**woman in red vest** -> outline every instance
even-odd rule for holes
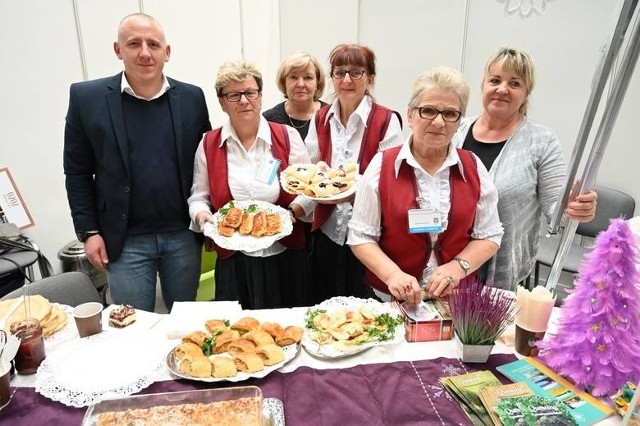
[[[305,141],[313,162],[322,161],[333,167],[348,163],[358,163],[360,173],[364,172],[372,158],[378,151],[401,144],[403,137],[398,114],[374,102],[370,93],[376,76],[375,55],[368,47],[352,44],[343,44],[334,48],[330,55],[331,76],[336,98],[333,103],[320,109],[311,123],[308,135]],[[364,297],[372,296],[372,292],[363,280],[364,268],[346,245],[347,224],[351,216],[352,205],[350,201],[337,204],[318,204],[314,211],[312,253],[311,257],[313,276],[313,298],[316,303],[331,297],[341,295]]]
[[[213,213],[232,200],[260,200],[279,205],[290,210],[295,225],[291,235],[276,242],[266,249],[248,252],[226,250],[218,246],[214,247],[217,255],[215,300],[239,300],[244,309],[274,308],[309,305],[307,285],[310,281],[310,269],[305,250],[305,238],[301,222],[294,219],[305,214],[293,196],[284,192],[280,187],[279,174],[290,164],[310,162],[308,153],[297,131],[289,126],[269,122],[261,115],[263,82],[261,74],[252,64],[242,61],[224,63],[218,71],[215,88],[222,109],[230,118],[222,127],[206,133],[196,153],[194,168],[194,178],[189,205],[193,229],[200,232],[205,222],[213,222]]]
[[[461,73],[450,68],[438,67],[426,71],[415,83],[407,112],[408,121],[413,133],[402,145],[375,155],[359,184],[350,227],[348,245],[367,268],[366,280],[383,300],[395,299],[415,303],[421,301],[421,288],[436,296],[448,295],[464,278],[469,276],[498,250],[503,232],[497,211],[497,192],[485,168],[473,153],[452,147],[451,140],[466,109],[469,96],[469,86]]]

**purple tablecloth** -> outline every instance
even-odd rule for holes
[[[265,397],[280,398],[284,403],[287,426],[326,425],[464,425],[471,424],[458,405],[451,399],[438,382],[438,378],[483,369],[492,370],[500,380],[506,383],[510,382],[494,370],[496,366],[515,360],[514,355],[492,355],[487,364],[464,364],[456,359],[440,358],[433,360],[362,365],[346,369],[315,370],[308,367],[302,367],[291,373],[273,373],[263,379],[245,382],[241,384],[260,386]],[[23,425],[80,425],[87,408],[72,408],[51,400],[35,392],[33,388],[17,388],[12,400],[0,413],[0,424]],[[220,387],[220,384],[175,380],[155,383],[140,393],[151,393]]]

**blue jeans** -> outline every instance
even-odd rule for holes
[[[156,281],[159,274],[163,301],[170,312],[174,301],[195,301],[201,270],[201,256],[202,242],[198,234],[187,230],[175,232],[127,236],[122,253],[118,260],[109,264],[107,268],[107,276],[113,304],[131,304],[136,308],[151,312],[155,310],[156,290]]]

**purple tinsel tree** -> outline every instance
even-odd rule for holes
[[[640,274],[636,268],[638,261],[638,247],[626,221],[621,219],[612,220],[608,229],[597,236],[593,251],[587,255],[570,296],[565,300],[561,309],[559,327],[556,334],[541,344],[540,358],[551,368],[561,375],[570,378],[575,384],[597,396],[610,396],[629,380],[637,382],[640,378]]]

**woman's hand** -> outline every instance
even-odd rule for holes
[[[203,211],[198,212],[196,216],[195,221],[201,231],[203,231],[203,226],[204,228],[205,223],[209,222],[210,223],[214,223],[214,221],[213,214],[210,212],[205,210],[201,210]]]
[[[411,304],[416,304],[421,302],[421,290],[415,277],[405,273],[398,269],[396,272],[392,273],[386,281],[387,285],[392,296],[399,301],[405,301]]]
[[[588,222],[594,219],[596,213],[597,199],[597,193],[590,191],[590,192],[578,195],[568,203],[565,213],[568,218],[582,222]]]
[[[430,277],[426,285],[425,289],[428,295],[432,295],[437,297],[448,296],[459,284],[461,279],[464,278],[464,273],[456,261],[452,261],[445,264],[438,266]]]

